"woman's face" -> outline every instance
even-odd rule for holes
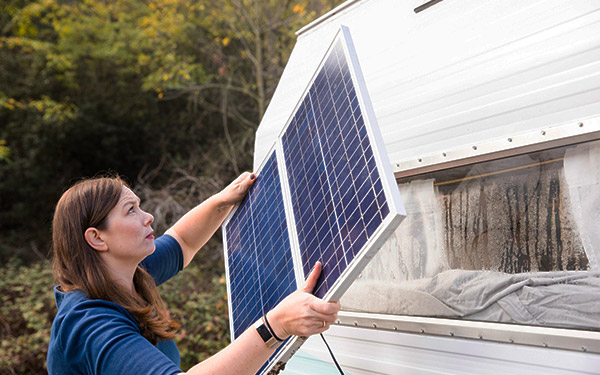
[[[151,225],[154,219],[152,215],[143,211],[140,207],[140,200],[128,187],[123,187],[118,203],[109,213],[107,217],[107,225],[105,229],[100,231],[102,237],[108,247],[108,251],[114,258],[127,261],[134,261],[138,263],[155,250],[153,231]]]

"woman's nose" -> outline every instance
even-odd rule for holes
[[[153,223],[154,219],[153,215],[149,213],[145,212],[144,212],[146,216],[146,222],[145,220],[146,225],[149,225]]]

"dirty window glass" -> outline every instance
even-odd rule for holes
[[[600,157],[600,142],[596,141],[399,179],[398,186],[407,211],[407,217],[341,300],[343,310],[388,314],[438,317],[583,329],[600,329]]]

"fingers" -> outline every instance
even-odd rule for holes
[[[318,261],[315,265],[312,271],[309,275],[304,285],[301,290],[304,292],[308,293],[312,293],[319,277],[321,273],[322,268],[322,264]]]
[[[315,297],[315,300],[311,304],[311,308],[314,312],[323,316],[327,316],[335,314],[339,311],[341,306],[339,302],[325,302],[322,300]],[[321,319],[321,316],[318,317]]]
[[[287,297],[274,308],[269,314],[269,321],[277,333],[281,333],[287,335],[308,336],[322,332],[328,329],[330,325],[335,323],[337,319],[337,314],[340,309],[340,302],[326,302],[309,293],[299,290]],[[308,278],[318,275],[320,263]]]
[[[251,173],[246,171],[239,175],[233,182],[233,184],[236,184],[241,182],[247,178]]]
[[[312,292],[322,271],[322,266],[321,262],[316,262],[315,266],[308,276],[304,286],[287,297],[272,310],[269,319],[277,332],[282,332],[288,335],[309,336],[326,331],[330,325],[336,322],[340,306],[340,302],[327,302],[313,295]]]
[[[328,312],[324,313],[318,312],[313,309],[310,319],[310,328],[308,329],[309,335],[321,333],[329,329],[329,327],[337,321],[337,319],[339,308],[339,303],[337,302],[327,303],[321,300],[317,301],[321,303],[315,306],[317,310],[326,311]]]
[[[245,196],[252,185],[256,180],[257,176],[255,173],[245,172],[239,176],[229,185],[220,193],[221,198],[224,204],[229,205],[233,205],[242,201]]]
[[[246,194],[249,189],[253,184],[256,180],[256,173],[245,172],[236,179],[233,184],[238,193],[242,194]]]

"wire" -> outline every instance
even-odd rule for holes
[[[320,335],[328,350],[332,358],[334,363],[336,366],[338,370],[341,375],[344,375],[344,372],[339,364],[336,359],[330,347],[324,337],[322,333]]]

